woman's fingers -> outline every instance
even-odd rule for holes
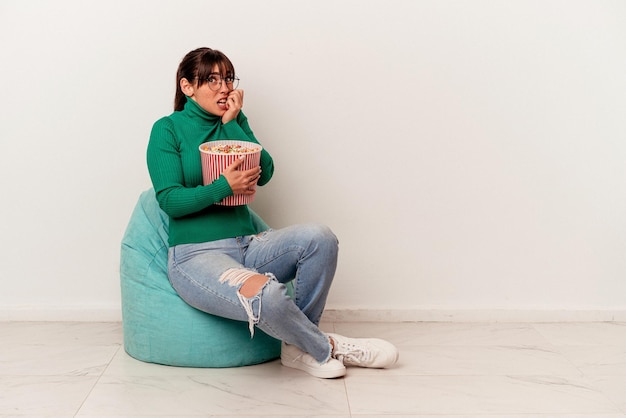
[[[260,177],[261,171],[260,167],[255,167],[248,170],[237,170],[243,162],[243,157],[236,160],[224,170],[223,174],[232,190],[234,194],[250,194],[254,193],[255,187],[257,182]]]
[[[227,123],[232,120],[236,118],[240,111],[243,106],[243,90],[233,90],[228,93],[227,100],[226,100],[228,108],[222,117],[222,123]]]

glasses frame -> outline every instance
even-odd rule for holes
[[[203,81],[206,82],[210,90],[215,91],[219,91],[222,87],[223,83],[226,82],[227,87],[232,91],[238,87],[240,79],[236,76],[230,77],[222,77],[220,74],[210,75],[210,77],[203,79],[195,78],[199,81]],[[217,87],[215,88],[212,87],[212,83],[214,83],[217,82]],[[219,78],[219,81],[212,81],[213,78]]]

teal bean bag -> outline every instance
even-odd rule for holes
[[[257,329],[252,339],[246,322],[235,321],[207,314],[192,307],[182,300],[171,286],[167,276],[168,228],[168,217],[159,207],[154,191],[150,189],[142,193],[130,219],[122,241],[120,269],[124,347],[129,355],[141,361],[175,366],[198,367],[232,367],[256,364],[275,359],[280,356],[280,342]],[[267,225],[255,214],[257,222],[267,230]]]

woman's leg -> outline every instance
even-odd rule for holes
[[[244,237],[199,244],[180,245],[169,249],[169,275],[171,283],[180,296],[192,306],[205,312],[231,319],[250,322],[251,333],[255,324],[262,330],[273,337],[302,348],[320,363],[329,361],[331,351],[329,339],[298,307],[288,295],[285,285],[278,282],[271,273],[266,274],[264,281],[259,279],[259,273],[242,265],[243,258],[249,238]],[[248,284],[249,279],[254,286]]]
[[[282,283],[294,280],[295,298],[295,303],[314,325],[318,325],[322,315],[337,266],[338,248],[338,240],[329,228],[323,225],[313,224],[296,225],[281,229],[268,231],[252,238],[245,254],[245,265],[254,269],[261,273],[272,273]]]
[[[248,245],[245,255],[246,264],[261,272],[270,272],[276,276],[281,283],[294,279],[295,285],[295,303],[310,320],[313,324],[318,324],[322,314],[337,265],[338,245],[337,239],[330,229],[322,225],[309,224],[294,226],[274,231],[269,231],[253,238]],[[396,363],[398,356],[397,348],[387,341],[374,338],[356,339],[330,333],[333,349],[332,357],[340,360],[346,365],[380,368],[388,367]],[[287,340],[291,344],[295,344],[307,351],[307,346]]]

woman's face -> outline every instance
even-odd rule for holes
[[[181,79],[181,88],[183,93],[198,103],[203,109],[212,114],[218,116],[222,117],[228,108],[227,103],[227,97],[231,90],[228,86],[226,82],[222,82],[220,87],[215,91],[208,87],[210,83],[198,80],[189,81],[185,79]],[[219,80],[223,77],[220,74],[218,66],[215,66],[210,74]]]

